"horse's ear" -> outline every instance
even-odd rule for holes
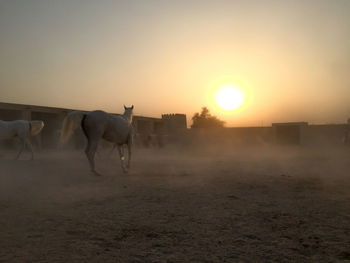
[[[132,105],[131,109],[134,109],[134,105]]]
[[[124,108],[126,111],[127,108],[124,104]]]

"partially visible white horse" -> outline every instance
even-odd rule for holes
[[[26,146],[28,147],[31,152],[31,159],[35,158],[34,157],[33,148],[29,138],[31,136],[35,136],[40,133],[44,126],[44,122],[39,120],[29,121],[25,120],[5,121],[0,120],[0,139],[9,139],[19,137],[22,143],[21,148],[16,157],[17,160]]]
[[[99,175],[95,169],[94,157],[97,150],[98,144],[101,138],[106,140],[115,144],[118,149],[120,157],[122,170],[126,173],[130,167],[131,155],[131,148],[133,140],[132,116],[134,106],[130,107],[124,107],[124,114],[117,116],[98,110],[86,113],[79,111],[72,112],[67,115],[64,120],[60,139],[61,143],[65,143],[70,137],[76,128],[77,129],[80,125],[88,141],[88,143],[85,152],[89,162],[91,170],[95,175]],[[126,166],[123,148],[125,144],[128,146],[128,161]]]

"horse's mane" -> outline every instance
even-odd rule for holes
[[[39,134],[43,128],[44,126],[44,122],[39,120],[33,120],[35,121],[30,121],[31,127],[31,135],[34,136]]]

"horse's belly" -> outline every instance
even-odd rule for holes
[[[7,139],[17,136],[17,133],[8,129],[0,129],[0,137],[1,141],[3,139]]]

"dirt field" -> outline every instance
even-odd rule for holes
[[[231,153],[223,153],[218,150],[136,150],[131,173],[122,175],[117,157],[109,158],[102,151],[97,159],[97,168],[104,176],[96,177],[89,173],[87,162],[82,152],[71,153],[63,152],[44,152],[37,154],[34,161],[12,161],[7,153],[1,152],[0,161],[0,262],[350,262],[350,149],[337,149],[273,148],[267,146],[245,149],[232,149]]]

